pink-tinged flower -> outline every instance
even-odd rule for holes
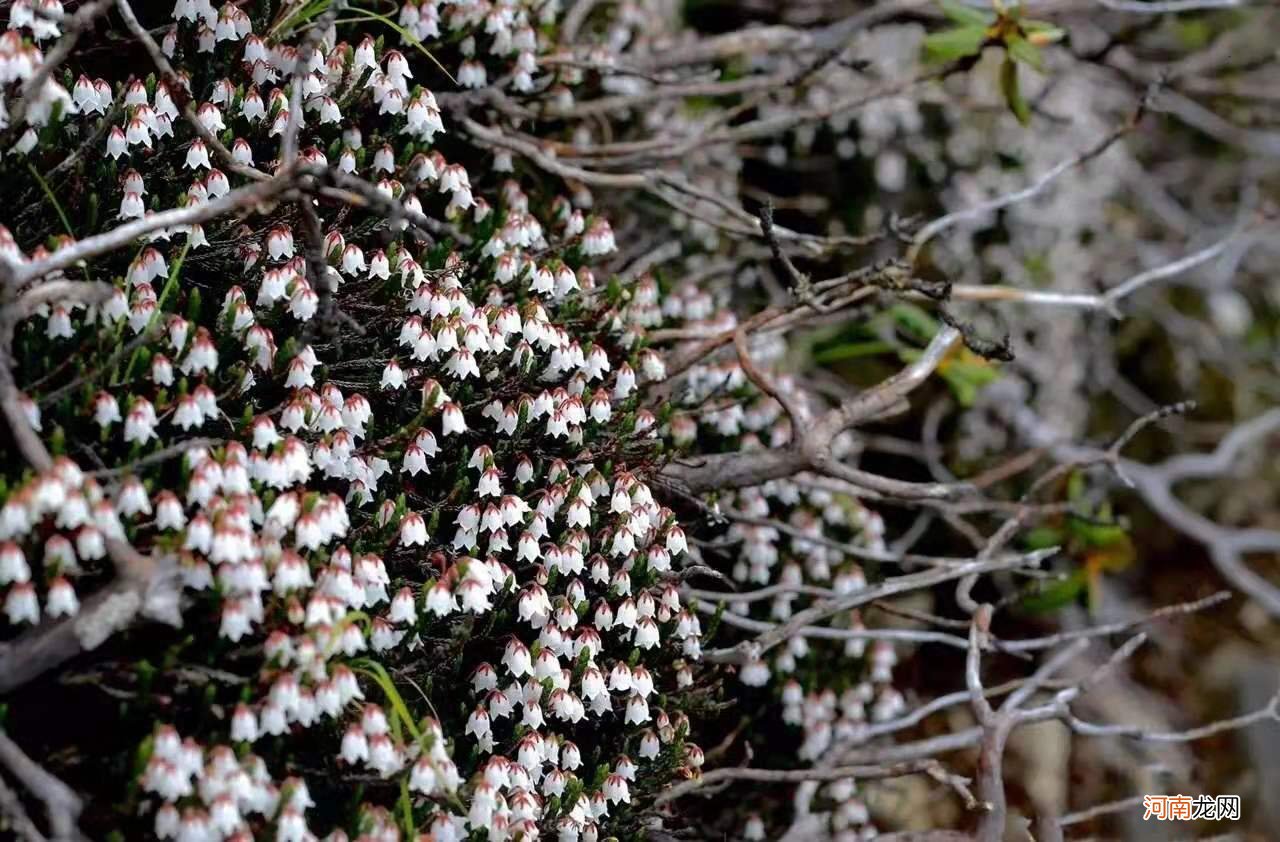
[[[148,149],[152,149],[152,142],[151,131],[147,124],[141,119],[135,117],[130,119],[126,125],[125,138],[128,146],[142,145]],[[109,155],[113,149],[113,138],[108,139],[108,149]]]
[[[603,791],[607,800],[611,803],[630,803],[630,797],[628,784],[626,779],[622,775],[616,774],[610,774],[605,781]]]
[[[428,465],[425,451],[415,443],[411,443],[406,449],[403,460],[402,471],[414,476],[421,472],[430,473]]]
[[[78,78],[73,87],[72,94],[72,99],[78,109],[83,113],[100,112],[102,111],[93,82],[86,76],[82,74]]]
[[[318,309],[319,297],[305,281],[299,281],[296,285],[295,290],[290,299],[289,311],[292,316],[298,320],[304,322],[308,321],[314,317]]]
[[[357,69],[373,68],[377,68],[377,62],[375,56],[375,44],[374,39],[370,36],[366,35],[357,47],[355,51],[354,60],[354,64]]]
[[[414,77],[408,63],[403,54],[396,50],[390,50],[384,56],[386,63],[386,75],[393,80],[401,80]]]
[[[251,427],[253,439],[253,447],[258,450],[268,450],[282,440],[276,428],[274,421],[267,415],[259,415],[253,421]]]
[[[685,539],[685,530],[677,526],[672,526],[667,532],[667,552],[673,555],[678,555],[689,552],[689,544]]]
[[[432,141],[435,135],[444,131],[444,127],[438,107],[434,102],[434,97],[428,102],[429,92],[424,96],[420,95],[412,98],[406,109],[406,125],[402,131],[416,136],[428,143]],[[419,180],[429,180],[426,171],[419,169]]]
[[[771,674],[768,665],[757,656],[748,660],[742,667],[739,673],[739,677],[743,684],[754,687],[760,687],[768,683]]]
[[[635,375],[633,370],[625,361],[619,368],[616,377],[613,392],[613,398],[616,400],[625,400],[634,390],[636,383]]]
[[[660,751],[660,743],[657,734],[650,729],[646,729],[642,734],[639,747],[639,754],[642,759],[651,760],[657,757]]]
[[[462,62],[456,75],[460,87],[473,89],[485,87],[488,83],[487,75],[484,65],[477,61],[467,60]]]
[[[652,648],[658,644],[659,640],[659,630],[655,621],[651,618],[646,617],[640,620],[635,631],[634,638],[635,645],[639,648],[644,649]]]
[[[74,617],[79,611],[79,601],[76,597],[76,591],[64,576],[58,576],[49,587],[49,597],[45,602],[45,609],[50,617]]]
[[[624,720],[625,724],[642,724],[650,720],[650,716],[649,709],[647,701],[642,697],[637,695],[632,695],[628,701],[625,711]]]
[[[260,120],[264,118],[266,114],[266,106],[260,95],[256,89],[250,88],[246,93],[241,103],[241,115],[248,121],[252,123]]]
[[[424,756],[415,763],[411,773],[409,787],[415,791],[428,795],[436,795],[440,788],[439,781],[434,765],[429,758]]]
[[[442,436],[466,432],[467,428],[465,418],[461,409],[457,404],[449,402],[444,405],[442,412]]]
[[[243,166],[253,166],[254,161],[252,149],[246,140],[242,138],[236,138],[233,143],[231,148],[232,158],[234,162]]]
[[[230,736],[233,741],[242,742],[254,742],[258,737],[258,723],[257,718],[251,709],[246,704],[238,704],[232,718]]]
[[[235,799],[229,793],[223,793],[215,798],[210,806],[209,813],[209,823],[214,834],[228,837],[241,823],[242,819]]]
[[[368,272],[369,276],[385,280],[389,279],[390,275],[390,270],[389,261],[384,251],[380,249],[375,251],[370,259]]]
[[[606,255],[616,250],[616,245],[612,229],[606,220],[601,219],[594,222],[586,232],[582,241],[583,253],[590,257]]]
[[[330,228],[329,233],[324,235],[324,252],[331,260],[342,257],[342,253],[347,247],[347,241],[343,237],[342,232],[336,228]]]
[[[443,581],[438,581],[428,589],[426,595],[425,606],[428,613],[438,617],[443,617],[460,609],[451,588]]]
[[[374,173],[384,172],[389,173],[395,171],[395,155],[393,150],[390,145],[385,144],[374,154],[373,169]]]
[[[400,529],[400,541],[405,546],[425,545],[428,540],[426,524],[421,515],[415,512],[410,512],[402,519]]]
[[[179,399],[177,406],[171,422],[185,431],[201,426],[204,421],[204,415],[193,396],[188,395]]]
[[[403,113],[405,109],[404,95],[398,90],[392,88],[385,91],[381,98],[379,105],[379,115],[389,114],[394,115]]]
[[[414,596],[410,588],[404,586],[397,593],[391,604],[388,619],[394,623],[411,624],[417,621]]]
[[[406,380],[404,372],[396,359],[392,358],[387,363],[383,371],[380,383],[382,389],[394,391],[403,388]]]
[[[0,584],[7,584],[11,582],[25,582],[30,580],[30,570],[21,548],[13,542],[6,542],[0,548]]]
[[[210,334],[207,329],[202,327],[197,330],[196,337],[189,352],[181,365],[182,371],[189,376],[202,373],[212,373],[216,371],[218,364],[218,352]]]
[[[318,111],[319,109],[319,121],[321,125],[332,124],[337,124],[341,122],[342,116],[338,103],[328,95],[319,97]]]
[[[226,175],[220,170],[215,168],[210,170],[205,180],[206,188],[211,198],[219,198],[229,193],[231,189],[229,181]]]
[[[181,827],[180,815],[176,807],[170,803],[164,803],[157,809],[154,824],[155,836],[160,839],[170,839],[176,837]]]
[[[465,726],[464,733],[469,735],[473,735],[480,739],[486,736],[490,733],[490,718],[488,712],[483,706],[478,706],[470,715]]]
[[[495,468],[489,468],[482,473],[477,489],[477,494],[481,497],[502,497],[502,492],[500,474]]]
[[[343,737],[340,748],[339,756],[345,763],[353,765],[358,762],[366,762],[369,757],[369,745],[367,736],[358,725],[352,724],[347,729]]]
[[[267,61],[269,57],[268,49],[264,41],[258,36],[254,34],[248,34],[245,40],[244,50],[242,56],[244,63],[251,66],[256,62],[261,61]]]
[[[220,635],[235,643],[251,632],[252,626],[248,605],[242,600],[236,599],[229,599],[224,602],[221,619]]]
[[[188,149],[184,166],[190,169],[211,169],[211,164],[208,152],[203,140],[196,138]]]
[[[94,88],[98,101],[98,109],[99,113],[104,113],[113,104],[113,93],[110,84],[105,80],[100,78],[94,81]]]
[[[220,109],[215,104],[206,102],[197,109],[197,118],[202,125],[211,132],[215,133],[223,131],[225,127]]]
[[[221,7],[215,27],[215,43],[227,40],[235,41],[240,39],[235,25],[237,8],[228,3]]]
[[[497,673],[489,663],[483,662],[472,673],[471,680],[473,692],[479,694],[488,691],[494,690],[497,686]]]
[[[119,214],[120,218],[125,219],[131,219],[144,217],[145,211],[145,206],[141,197],[138,193],[129,192],[124,194],[121,204]]]
[[[16,583],[10,588],[5,600],[5,610],[9,623],[16,625],[23,622],[33,624],[39,621],[40,613],[35,587],[28,581]]]
[[[144,398],[137,398],[133,404],[125,420],[124,441],[129,442],[145,443],[156,436],[155,430],[157,419],[153,405]]]
[[[118,402],[112,394],[102,391],[96,397],[94,403],[94,415],[95,421],[100,427],[105,428],[120,421],[121,417]]]
[[[171,345],[175,352],[181,352],[185,347],[189,332],[190,325],[186,320],[179,316],[173,316],[168,323],[168,335]]]
[[[272,228],[269,232],[267,238],[267,250],[271,260],[280,260],[292,257],[294,253],[294,238],[290,226],[279,225]]]
[[[291,806],[285,809],[278,820],[276,835],[277,842],[304,842],[310,835],[303,813]]]
[[[507,645],[504,652],[503,663],[512,675],[518,678],[533,673],[530,653],[527,647],[520,641],[513,638]]]
[[[353,276],[367,272],[367,266],[363,252],[357,244],[346,244],[342,251],[341,262],[342,271],[346,274]]]

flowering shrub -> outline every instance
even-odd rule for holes
[[[981,682],[982,654],[1040,652],[1061,640],[994,638],[984,574],[1034,574],[1060,541],[1013,540],[1042,513],[1023,496],[1003,501],[977,496],[998,482],[904,479],[859,467],[863,427],[898,415],[913,391],[935,387],[976,410],[962,417],[970,462],[992,450],[980,395],[1042,383],[1052,366],[1001,380],[1011,350],[947,311],[953,301],[1017,300],[1111,311],[1125,294],[999,293],[918,271],[924,245],[950,227],[1006,206],[968,202],[964,183],[938,200],[961,208],[916,228],[874,206],[864,235],[776,223],[769,202],[751,215],[737,144],[770,137],[766,158],[775,167],[814,152],[815,124],[844,135],[838,159],[869,156],[878,190],[902,190],[909,162],[889,138],[925,122],[900,85],[849,96],[864,65],[838,62],[852,29],[817,30],[807,53],[771,60],[767,28],[689,41],[660,3],[452,2],[196,2],[14,0],[0,44],[0,179],[10,200],[0,215],[0,404],[6,419],[0,480],[0,693],[9,698],[0,762],[29,772],[27,749],[74,784],[13,772],[44,805],[52,835],[203,840],[668,840],[702,830],[734,838],[861,839],[879,834],[863,785],[923,773],[961,796],[987,840],[1004,831],[1004,783],[975,773],[983,811],[964,778],[942,770],[928,741],[893,747],[930,712],[968,704],[977,724],[951,747],[982,746],[981,769],[998,769],[1008,732],[1019,723],[1070,719],[1069,698],[1030,707],[1050,672],[1036,672],[995,711]],[[892,369],[858,392],[820,386],[789,363],[791,333],[869,307],[890,321]],[[967,505],[1008,516],[965,557],[913,552],[915,525],[891,543],[884,509],[902,505],[961,522]],[[959,61],[910,82],[961,75],[995,46],[1036,67],[1008,10],[986,18],[943,4],[970,31]],[[894,671],[922,645],[964,653],[964,689],[926,704]],[[761,38],[753,73],[708,83],[665,76],[671,68],[727,60]],[[750,802],[686,806],[685,794],[738,780],[797,786]],[[919,48],[916,24],[880,29],[869,65],[884,73]],[[84,717],[40,710],[59,674],[99,689]],[[958,622],[888,602],[941,585],[955,590]],[[1101,503],[1075,545],[1113,550],[1129,541]],[[43,729],[63,717],[100,749],[66,764],[57,750],[77,738]],[[1061,465],[1120,464],[1119,450],[1150,416],[1110,450],[1058,452]],[[838,255],[877,243],[905,254],[846,271]],[[1001,92],[1020,123],[1032,119],[1016,81]],[[830,280],[811,280],[792,255],[841,269]],[[926,169],[942,167],[937,150],[919,143],[905,150]],[[972,133],[958,125],[948,140],[957,159],[971,155]],[[967,239],[939,265],[962,278]],[[1060,171],[1106,155],[1120,132]],[[663,103],[702,96],[716,104],[670,110]],[[924,625],[863,616],[874,605]],[[3,810],[14,829],[31,824],[20,805]],[[1141,482],[1159,484],[1151,466],[1125,466]],[[1039,240],[1017,227],[1008,250]],[[1086,220],[1061,222],[1083,239]]]
[[[538,8],[514,3],[489,12],[408,2],[380,31],[334,26],[337,12],[264,4],[214,6],[182,0],[159,34],[159,72],[137,75],[117,65],[92,79],[73,64],[37,78],[60,26],[23,3],[14,6],[3,44],[4,80],[24,90],[10,169],[60,166],[83,205],[71,209],[79,239],[137,220],[138,235],[88,262],[88,280],[65,280],[9,323],[22,421],[37,438],[8,476],[3,513],[4,610],[11,629],[69,616],[86,650],[138,613],[182,624],[185,650],[211,668],[230,658],[245,680],[177,695],[138,751],[137,804],[159,838],[383,838],[416,828],[437,839],[537,837],[539,827],[569,838],[593,839],[635,827],[632,800],[697,763],[680,700],[699,649],[699,622],[666,576],[688,548],[677,518],[652,495],[647,468],[658,451],[654,415],[638,408],[640,384],[663,379],[662,365],[630,315],[630,293],[597,282],[590,265],[616,248],[607,219],[526,194],[517,181],[491,179],[492,159],[445,159],[448,130],[433,93],[418,80],[436,69],[419,54],[445,30],[461,43],[460,85],[511,72],[518,91],[536,67]],[[71,238],[38,226],[0,230],[5,257],[21,272],[73,250]],[[80,606],[112,570],[136,589],[116,608]],[[293,171],[328,185],[301,198],[282,179]],[[323,197],[353,192],[347,206]],[[474,194],[472,172],[487,174]]]

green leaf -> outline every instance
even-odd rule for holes
[[[890,312],[897,327],[901,330],[922,342],[926,342],[934,336],[938,329],[938,323],[928,312],[913,304],[901,302],[891,307]]]
[[[924,41],[924,50],[927,59],[931,61],[949,61],[978,54],[987,40],[987,30],[985,26],[965,26],[941,31],[928,36]]]
[[[392,714],[389,718],[391,727],[397,738],[400,739],[399,729],[402,722],[418,744],[423,745],[423,735],[388,672],[382,664],[367,658],[354,660],[350,664],[353,670],[370,678],[379,686],[390,705]]]
[[[814,362],[821,364],[862,357],[871,356],[892,352],[897,346],[892,343],[880,340],[845,343],[813,353]]]
[[[1067,499],[1072,503],[1082,500],[1087,490],[1083,473],[1079,471],[1075,471],[1068,477],[1067,490]]]
[[[67,234],[75,239],[75,232],[64,209],[49,186],[32,164],[28,163],[27,167],[33,177],[34,177],[55,211]]]
[[[951,21],[962,26],[988,26],[995,20],[994,15],[965,4],[956,0],[939,0],[938,4],[943,14]]]
[[[1022,30],[1027,34],[1027,38],[1034,46],[1043,46],[1060,41],[1067,35],[1064,30],[1046,21],[1037,21],[1029,20],[1022,23]]]
[[[1025,535],[1023,540],[1027,548],[1032,550],[1045,549],[1052,547],[1061,546],[1065,537],[1062,531],[1056,528],[1047,526],[1041,526],[1029,530]]]
[[[1011,111],[1022,125],[1027,125],[1030,121],[1030,110],[1019,89],[1017,70],[1017,65],[1011,58],[1006,58],[1001,68],[1000,83],[1001,90]]]
[[[1088,585],[1088,579],[1083,571],[1076,571],[1067,579],[1047,585],[1037,592],[1028,596],[1022,601],[1021,606],[1025,611],[1033,614],[1050,613],[1077,601]]]
[[[409,793],[407,777],[401,777],[400,782],[400,790],[399,805],[401,809],[403,825],[406,832],[412,838],[417,835],[417,827],[413,817],[412,801]]]
[[[1072,535],[1086,547],[1093,548],[1109,548],[1125,544],[1128,540],[1128,534],[1124,527],[1116,524],[1095,523],[1072,517],[1069,521],[1069,527]]]
[[[949,355],[937,366],[937,374],[950,388],[956,400],[964,407],[972,406],[982,388],[998,379],[1000,375],[999,369],[966,349],[962,349],[957,352]],[[920,358],[920,352],[913,350],[900,352],[899,356],[905,362],[914,362]]]
[[[999,378],[999,371],[989,365],[980,365],[954,360],[939,369],[939,373],[952,390],[954,396],[961,406],[968,407],[972,406],[982,388]]]
[[[1040,49],[1019,35],[1010,35],[1005,43],[1008,54],[1014,61],[1026,64],[1040,72],[1044,71],[1043,57]]]

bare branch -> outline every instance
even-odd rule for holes
[[[784,770],[743,767],[723,767],[703,773],[697,778],[679,783],[660,793],[654,801],[656,807],[684,796],[702,787],[723,781],[748,781],[770,783],[792,783],[808,781],[831,781],[849,778],[857,780],[876,780],[916,774],[927,774],[938,780],[937,774],[941,771],[936,761],[909,761],[890,765],[862,765]],[[945,779],[954,778],[943,773]]]
[[[303,109],[303,78],[321,41],[336,19],[339,13],[345,10],[347,0],[331,0],[327,9],[316,18],[297,49],[295,63],[290,73],[289,118],[281,138],[279,159],[282,166],[291,166],[296,158],[298,150],[298,135],[304,118]]]
[[[1096,0],[1099,4],[1113,10],[1142,14],[1172,14],[1199,11],[1235,8],[1245,5],[1248,0]]]
[[[1201,599],[1162,607],[1132,620],[1065,631],[1038,638],[1015,640],[1000,640],[998,646],[999,650],[1013,652],[1025,652],[1045,649],[1075,640],[1102,637],[1123,633],[1142,625],[1173,616],[1179,616],[1201,611],[1228,601],[1232,596],[1231,591],[1220,591]]]
[[[1237,227],[1212,244],[1171,262],[1141,272],[1102,293],[1096,294],[1055,292],[1050,290],[1029,290],[1002,285],[977,285],[957,284],[950,287],[950,297],[955,300],[1000,303],[1015,303],[1081,309],[1091,311],[1103,311],[1115,318],[1123,317],[1118,305],[1121,301],[1150,284],[1182,273],[1212,260],[1219,256],[1244,233],[1244,229]]]
[[[25,842],[47,842],[47,838],[43,835],[27,813],[18,795],[6,784],[4,780],[0,778],[0,813],[8,823],[8,829],[15,833],[17,837]]]
[[[752,486],[812,469],[886,495],[912,499],[950,498],[969,489],[964,485],[910,483],[877,476],[839,463],[830,456],[835,437],[851,426],[875,417],[894,406],[922,384],[936,369],[961,336],[954,328],[943,327],[935,335],[919,358],[897,374],[825,414],[809,428],[793,427],[793,444],[789,449],[707,455],[696,462],[674,462],[663,468],[662,475],[681,484],[689,494],[696,495],[715,489],[730,489]]]
[[[5,733],[0,733],[0,761],[30,792],[44,803],[53,839],[59,841],[85,839],[76,824],[83,807],[80,798],[64,783],[46,771],[33,761]]]
[[[908,262],[914,264],[922,248],[937,235],[958,224],[980,218],[1009,206],[1035,197],[1063,175],[1103,154],[1116,142],[1136,127],[1144,111],[1140,107],[1133,118],[1089,148],[1056,164],[1027,186],[1017,191],[999,196],[935,219],[916,232],[907,253]]]
[[[0,644],[0,694],[9,693],[84,652],[94,649],[108,637],[131,625],[139,616],[146,613],[155,596],[170,597],[164,591],[174,586],[173,582],[165,582],[175,571],[166,565],[148,581],[120,576],[84,601],[76,617],[46,621],[13,640]]]
[[[792,636],[818,639],[846,641],[851,640],[868,641],[881,640],[913,644],[934,643],[962,649],[967,645],[963,638],[942,632],[927,630],[884,628],[866,629],[850,629],[821,626],[804,626],[794,630]],[[782,627],[775,624],[738,615],[730,611],[721,615],[721,623],[763,635],[777,633]],[[714,614],[718,611],[716,604],[700,599],[695,602],[696,609],[707,614]],[[738,662],[735,655],[728,655],[724,661],[718,656],[710,661],[714,663]],[[742,660],[748,659],[753,653],[750,640],[746,645],[747,654]]]
[[[1057,824],[1062,827],[1090,821],[1098,817],[1142,806],[1145,797],[1140,795],[1102,804],[1089,808],[1064,815],[1057,819]]]
[[[807,419],[808,415],[794,397],[776,386],[756,367],[751,358],[746,332],[740,328],[734,333],[734,344],[740,366],[748,378],[761,392],[781,405],[791,421],[793,430],[802,429]]]
[[[1046,558],[1057,552],[1056,548],[985,561],[974,561],[960,566],[936,569],[892,578],[877,585],[837,598],[820,602],[794,614],[787,622],[764,633],[755,639],[724,649],[712,650],[704,654],[706,661],[718,663],[743,663],[751,653],[762,653],[797,634],[806,634],[806,627],[835,615],[892,595],[927,587],[971,575],[1025,567],[1035,568]]]
[[[19,285],[74,266],[80,262],[129,245],[135,240],[158,230],[202,223],[232,214],[252,212],[259,204],[273,200],[291,187],[292,176],[286,172],[259,183],[238,188],[215,200],[155,213],[61,248],[44,258],[14,267],[15,283]]]

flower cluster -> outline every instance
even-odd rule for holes
[[[29,362],[20,383],[64,383],[56,401],[47,384],[20,395],[26,426],[55,454],[50,465],[12,466],[0,509],[0,582],[11,631],[68,616],[132,553],[179,577],[184,630],[206,647],[208,668],[232,661],[238,681],[204,700],[178,701],[141,740],[140,802],[158,839],[394,839],[416,829],[438,839],[602,838],[634,823],[629,807],[642,772],[694,775],[703,758],[677,705],[701,650],[701,623],[670,578],[689,549],[682,527],[649,485],[658,420],[639,404],[641,387],[663,381],[663,362],[644,346],[644,319],[626,318],[625,300],[658,306],[652,290],[638,297],[599,286],[590,265],[617,250],[609,221],[569,202],[528,197],[516,179],[496,183],[476,151],[441,145],[451,132],[435,96],[417,81],[437,72],[413,47],[456,33],[459,84],[477,88],[508,72],[515,92],[532,86],[552,4],[402,4],[397,18],[407,40],[400,50],[325,17],[318,41],[293,32],[288,5],[178,1],[156,45],[176,73],[112,76],[123,67],[63,68],[26,93],[58,28],[26,3],[15,3],[0,53],[5,98],[26,105],[9,155],[46,168],[45,127],[82,139],[86,150],[67,165],[101,186],[78,234],[231,200],[281,168],[284,136],[299,131],[299,165],[350,177],[362,205],[395,210],[362,216],[319,194],[251,208],[235,222],[219,216],[150,229],[119,265],[111,254],[93,268],[111,287],[93,300],[54,296],[19,324],[13,352]],[[75,244],[68,236],[42,245],[16,220],[0,230],[0,251],[13,266],[31,266]],[[350,813],[321,806],[312,793],[348,779],[378,781]],[[444,694],[410,696],[416,677],[437,680]],[[182,706],[216,701],[214,718],[193,720]],[[108,465],[87,472],[78,441]],[[85,364],[59,367],[73,353]]]
[[[53,51],[63,32],[94,39],[56,0],[15,0],[0,45],[0,172],[19,197],[0,218],[0,259],[19,270],[59,263],[24,292],[47,290],[30,308],[4,303],[0,336],[13,363],[13,458],[0,472],[0,590],[7,641],[71,618],[86,650],[119,633],[142,654],[125,670],[133,684],[165,690],[137,695],[117,756],[135,752],[125,793],[132,815],[108,829],[184,842],[230,839],[594,840],[643,835],[661,789],[702,774],[701,715],[721,725],[726,707],[779,729],[787,762],[828,763],[842,747],[897,728],[911,702],[895,680],[899,641],[854,607],[763,647],[752,643],[817,603],[863,593],[883,563],[899,563],[866,490],[807,472],[698,497],[671,487],[662,468],[683,458],[785,450],[829,405],[785,372],[782,330],[723,342],[745,325],[738,295],[758,286],[759,243],[734,240],[743,219],[703,214],[707,189],[737,203],[741,154],[729,144],[687,145],[682,179],[646,172],[646,189],[682,188],[657,238],[647,233],[653,208],[627,206],[581,178],[598,146],[648,162],[654,143],[610,139],[628,119],[684,145],[723,120],[720,109],[658,109],[613,121],[571,120],[579,93],[600,93],[624,115],[662,83],[657,71],[598,72],[624,44],[647,56],[658,2],[603,9],[584,28],[580,3],[564,22],[606,46],[571,55],[558,40],[560,3],[529,0],[403,0],[389,14],[317,3],[183,1],[109,18],[129,61]],[[901,190],[912,160],[939,167],[936,150],[892,142],[923,121],[915,103],[891,97],[799,126],[760,155],[776,168],[832,130],[836,157],[870,156],[880,189]],[[777,58],[785,77],[807,80],[751,98],[763,122],[797,107],[827,108],[863,69],[839,65],[814,79],[796,58]],[[805,795],[804,811],[834,840],[873,838],[877,828],[853,779],[836,779]],[[731,833],[750,840],[774,836],[774,817],[744,813]],[[735,656],[728,668],[702,664],[711,629]],[[111,231],[133,232],[81,261],[61,258]],[[97,598],[122,584],[145,594],[141,607]],[[475,119],[484,107],[511,125],[504,143]],[[46,200],[58,206],[61,228],[20,208]],[[834,461],[855,455],[847,432],[828,443]],[[138,618],[176,622],[182,630],[152,634]],[[601,165],[596,184],[637,183]],[[728,582],[736,594],[697,588],[708,575]],[[892,26],[892,39],[914,42],[919,26]],[[657,335],[691,341],[669,354]],[[546,185],[549,172],[566,180],[564,196]]]

